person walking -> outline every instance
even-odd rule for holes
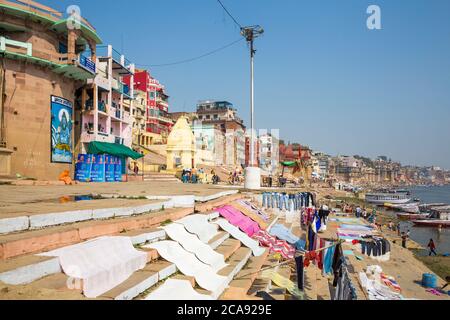
[[[139,168],[136,162],[134,164],[134,169],[133,169],[135,176],[138,176],[139,172]]]
[[[436,257],[437,255],[436,250],[436,246],[433,239],[430,239],[430,241],[428,245],[429,251],[429,256],[432,256],[434,254]]]

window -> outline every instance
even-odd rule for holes
[[[220,117],[217,115],[218,114],[214,115],[214,119],[216,120]]]
[[[206,117],[207,120],[210,120],[211,118],[210,114],[209,116],[208,114]]]

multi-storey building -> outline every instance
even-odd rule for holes
[[[204,124],[199,121],[194,121],[192,125],[192,129],[196,140],[196,155],[197,159],[195,163],[200,164],[215,166],[220,166],[224,165],[225,161],[225,136],[219,126],[212,124]]]
[[[80,116],[81,130],[80,146],[83,153],[87,152],[87,147],[90,142],[94,141],[121,144],[131,148],[132,141],[132,119],[131,115],[133,107],[133,89],[123,82],[125,76],[133,78],[134,70],[134,65],[125,58],[125,56],[116,51],[111,45],[104,47],[97,47],[97,74],[94,79],[88,81],[89,85],[82,90],[82,112]]]
[[[134,101],[132,113],[132,143],[134,147],[141,145],[144,146],[151,144],[150,137],[145,135],[146,131],[146,117],[147,119],[146,110],[146,93],[139,90],[134,90]],[[125,101],[125,106],[128,106],[128,103],[127,101]]]
[[[279,159],[279,144],[278,133],[276,136],[272,133],[266,133],[268,134],[263,134],[259,136],[259,162],[261,169],[262,169],[271,174],[274,175],[278,169],[280,160]]]
[[[84,18],[76,19],[71,16],[65,16],[59,11],[31,0],[25,1],[1,0],[0,5],[0,96],[5,98],[0,100],[0,158],[1,174],[19,174],[38,179],[55,180],[62,171],[69,170],[72,174],[75,156],[79,151],[77,137],[80,133],[79,117],[75,117],[81,105],[86,102],[86,81],[95,77],[97,69],[97,59],[96,46],[102,42],[94,27]]]
[[[207,125],[215,125],[225,134],[225,165],[238,167],[245,165],[245,127],[242,120],[237,115],[237,111],[232,104],[226,101],[201,101],[197,106],[197,112],[198,120]]]
[[[155,140],[161,140],[164,144],[174,124],[173,120],[168,116],[169,106],[168,101],[169,97],[165,91],[165,87],[146,70],[136,70],[133,80],[131,77],[125,77],[124,81],[129,85],[133,82],[135,90],[140,90],[146,94],[146,132],[150,134],[146,136]]]

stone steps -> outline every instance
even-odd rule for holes
[[[184,209],[171,209],[153,213],[145,214],[137,217],[119,218],[101,221],[92,221],[84,222],[63,226],[59,226],[33,231],[29,231],[0,236],[0,261],[24,255],[43,252],[70,245],[103,236],[120,235],[126,232],[140,229],[153,228],[168,220],[175,221],[193,213],[195,208],[186,208]]]
[[[47,257],[43,257],[36,255],[27,255],[5,260],[0,262],[0,281],[12,285],[20,285],[27,284],[49,275],[62,272],[58,258]],[[131,238],[133,245],[142,245],[168,239],[165,231],[154,227],[150,228],[135,230],[119,234],[121,236],[127,236]],[[222,231],[208,243],[214,250],[223,244],[231,236],[227,233]],[[147,249],[140,249],[148,252],[149,257],[149,261],[160,259],[156,250]]]
[[[234,280],[230,283],[229,287],[223,294],[220,299],[223,300],[246,300],[251,298],[248,294],[261,269],[266,261],[269,255],[269,250],[266,250],[265,254],[259,257],[251,256],[247,264],[236,276]]]
[[[153,287],[157,286],[160,282],[177,273],[177,269],[175,265],[159,258],[149,255],[149,262],[145,268],[136,272],[124,282],[96,299],[103,300],[132,300],[139,296]],[[59,270],[59,272],[42,277],[27,284],[26,288],[28,292],[33,292],[43,290],[48,293],[54,298],[59,294],[72,299],[86,299],[79,288],[69,289],[67,286],[69,278]],[[247,262],[251,255],[250,249],[241,247],[239,241],[231,239],[227,239],[218,247],[216,251],[223,254],[227,257],[228,266],[218,273],[229,277],[229,282],[240,271]],[[44,261],[54,260],[53,258],[47,259],[34,257],[34,265],[41,263]],[[191,281],[194,285],[196,281],[189,277],[180,276]],[[181,278],[178,274],[176,277]]]

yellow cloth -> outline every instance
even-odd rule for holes
[[[299,290],[295,283],[272,270],[267,270],[262,273],[262,277],[265,278],[269,279],[279,287],[287,289],[292,295],[300,299],[304,299],[304,293]]]

